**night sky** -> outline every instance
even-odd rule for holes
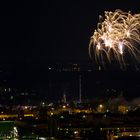
[[[27,1],[23,0],[22,2],[9,2],[11,3],[3,2],[1,5],[1,31],[0,29],[1,44],[0,53],[1,51],[0,60],[1,62],[14,63],[16,62],[21,63],[39,63],[69,61],[90,61],[88,54],[88,46],[90,37],[93,33],[98,21],[99,14],[104,15],[104,10],[110,10],[121,9],[125,11],[129,11],[130,10],[135,13],[139,12],[139,3],[134,0],[122,2],[122,0],[108,1],[110,0],[69,0],[65,1],[61,0],[31,1]]]
[[[0,66],[2,73],[1,79],[7,78],[11,83],[15,85],[20,83],[27,86],[31,86],[36,85],[41,86],[44,82],[47,76],[46,72],[46,68],[48,63],[65,62],[82,63],[91,62],[88,53],[88,46],[90,38],[96,28],[98,21],[99,15],[104,15],[104,10],[110,10],[121,9],[125,11],[132,11],[132,13],[140,13],[139,1],[133,0],[72,0],[60,0],[28,1],[22,1],[1,2],[0,15],[0,26],[1,24],[0,33]],[[4,72],[5,78],[3,75]]]

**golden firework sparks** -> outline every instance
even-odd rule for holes
[[[100,61],[104,61],[105,56],[110,63],[112,59],[112,58],[116,58],[119,63],[124,63],[124,59],[123,58],[125,50],[138,61],[139,61],[138,57],[137,57],[140,53],[138,47],[137,49],[138,43],[140,46],[140,14],[136,14],[132,15],[131,12],[124,12],[120,10],[116,10],[115,12],[111,12],[105,11],[105,17],[103,21],[103,17],[99,16],[99,20],[100,20],[97,26],[97,30],[95,30],[93,35],[91,37],[89,46],[89,50],[90,56],[92,56],[91,51],[93,48],[95,55],[95,57],[98,62]]]

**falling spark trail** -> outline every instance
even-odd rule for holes
[[[105,56],[110,63],[113,58],[115,58],[120,64],[123,63],[124,63],[124,56],[125,52],[128,52],[132,58],[133,57],[135,60],[139,61],[140,53],[140,48],[137,47],[140,46],[140,14],[136,14],[132,15],[130,11],[128,13],[120,10],[117,10],[114,12],[105,11],[105,17],[99,16],[99,22],[97,26],[97,28],[94,32],[94,33],[91,37],[89,47],[89,51],[91,58],[92,56],[92,52],[94,52],[96,61],[98,62],[102,61],[101,62],[103,65],[105,60]]]

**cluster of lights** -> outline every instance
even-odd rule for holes
[[[116,10],[115,12],[111,12],[105,11],[105,18],[104,20],[102,16],[99,16],[99,18],[100,22],[98,23],[97,30],[95,30],[93,35],[91,38],[89,46],[89,52],[91,57],[92,55],[91,53],[93,49],[95,53],[95,58],[97,62],[101,61],[102,63],[104,62],[104,58],[108,58],[107,59],[110,63],[113,57],[114,58],[121,63],[123,62],[124,64],[124,58],[123,58],[125,49],[131,56],[132,56],[137,60],[138,60],[137,55],[139,54],[139,50],[136,46],[140,45],[140,14],[136,14],[132,15],[131,12],[124,12],[120,10]]]

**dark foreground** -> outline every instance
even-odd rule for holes
[[[51,114],[50,116],[37,118],[32,117],[28,117],[20,119],[21,120],[5,121],[1,121],[0,124],[0,135],[4,140],[8,139],[9,140],[13,138],[14,140],[27,139],[40,139],[44,140],[51,139],[61,139],[65,140],[69,139],[90,140],[90,139],[103,140],[125,140],[129,139],[138,140],[140,139],[140,119],[139,115],[129,114],[113,114],[97,113],[99,114],[91,113],[82,113],[70,114],[67,112],[63,112],[56,115],[57,114]]]

